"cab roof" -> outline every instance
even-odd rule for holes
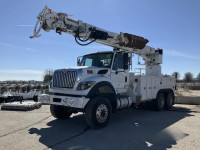
[[[85,55],[99,54],[102,53],[110,53],[121,52],[128,53],[124,51],[102,51],[100,52],[93,52]]]

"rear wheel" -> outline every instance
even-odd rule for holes
[[[162,111],[164,109],[165,103],[165,94],[163,93],[159,93],[156,100],[155,101],[155,110],[158,111]]]
[[[72,114],[73,113],[69,110],[71,109],[64,106],[54,105],[50,105],[50,111],[52,115],[53,116],[58,119],[64,119],[69,118]]]
[[[166,107],[165,105],[166,109],[171,109],[174,103],[174,94],[171,92],[167,94],[166,103]]]
[[[111,117],[112,111],[112,107],[110,103],[106,98],[102,97],[96,97],[92,99],[91,100],[88,104],[85,109],[85,114],[86,120],[89,126],[96,129],[102,128],[108,125],[109,122]]]

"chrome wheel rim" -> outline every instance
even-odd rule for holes
[[[108,109],[106,105],[105,104],[101,104],[101,106],[100,104],[96,111],[96,115],[97,121],[101,123],[105,122],[108,116]]]

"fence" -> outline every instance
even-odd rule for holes
[[[198,84],[199,85],[193,84],[182,84],[178,83],[177,85],[177,89],[181,89],[192,90],[200,90],[200,85]]]

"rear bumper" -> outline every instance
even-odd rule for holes
[[[83,108],[85,107],[89,100],[89,98],[81,97],[66,96],[50,95],[50,104],[56,105],[60,105],[69,107],[78,108]]]

